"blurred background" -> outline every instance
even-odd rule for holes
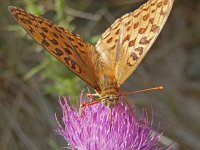
[[[81,0],[83,1],[71,0],[0,0],[1,3],[0,8],[0,150],[58,150],[65,146],[64,141],[53,132],[56,127],[54,116],[54,112],[60,111],[57,99],[58,95],[70,95],[73,100],[77,100],[81,90],[87,86],[83,82],[60,63],[53,58],[39,45],[20,27],[10,14],[7,8],[11,4],[25,9],[30,12],[37,15],[41,15],[62,26],[80,35],[89,42],[94,44],[105,30],[107,29],[114,20],[122,15],[135,9],[147,0],[104,0],[100,1],[96,0]],[[170,16],[160,35],[148,54],[138,68],[122,87],[121,91],[132,91],[162,85],[166,88],[161,91],[155,91],[137,94],[128,96],[130,103],[135,103],[138,108],[148,108],[151,112],[151,107],[153,108],[155,130],[160,122],[160,127],[164,132],[165,137],[177,143],[177,149],[184,150],[200,150],[200,0],[176,0]]]

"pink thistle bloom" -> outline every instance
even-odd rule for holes
[[[119,104],[113,108],[112,115],[112,126],[110,126],[110,110],[106,107],[99,103],[89,106],[84,107],[81,116],[79,111],[75,106],[71,106],[69,98],[65,97],[59,97],[59,102],[62,109],[62,118],[61,125],[56,118],[58,125],[56,133],[62,136],[66,141],[71,149],[86,150],[163,150],[170,149],[170,146],[165,147],[161,147],[159,142],[161,134],[153,132],[149,123],[147,117],[142,117],[138,118],[130,111],[130,107],[122,103],[122,98]],[[80,102],[83,102],[81,94]],[[131,109],[134,109],[133,105]]]

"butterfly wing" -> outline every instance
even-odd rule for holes
[[[95,47],[85,42],[80,36],[60,27],[59,27],[53,23],[39,16],[36,16],[26,12],[23,10],[14,6],[10,6],[9,9],[11,13],[21,26],[39,43],[50,53],[67,67],[82,79],[90,85],[97,90],[99,90],[99,87],[97,83],[99,83],[98,79],[98,75],[96,71],[95,73],[94,67],[94,63],[96,59],[97,55],[97,53]]]
[[[100,55],[107,61],[111,68],[114,73],[119,85],[121,85],[133,72],[137,67],[147,53],[159,34],[165,23],[168,17],[171,10],[172,6],[174,0],[150,0],[144,4],[133,12],[125,15],[115,21],[111,26],[111,27],[106,30],[101,39],[97,42],[96,47],[97,51],[102,54]]]

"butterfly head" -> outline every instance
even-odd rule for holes
[[[119,98],[118,96],[114,95],[109,95],[107,96],[106,96],[101,99],[101,103],[105,106],[107,106],[109,108],[113,108],[114,106],[118,104]]]

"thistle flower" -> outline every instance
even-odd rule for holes
[[[143,116],[138,118],[131,112],[129,107],[122,102],[122,98],[119,104],[113,108],[112,115],[112,127],[110,124],[110,112],[108,108],[104,106],[100,103],[85,107],[81,115],[79,111],[76,107],[70,105],[70,99],[66,97],[59,97],[59,102],[62,109],[62,122],[60,123],[56,117],[58,125],[56,133],[60,135],[67,141],[68,145],[71,149],[86,150],[153,150],[170,149],[169,146],[165,148],[161,148],[159,141],[161,134],[153,132],[147,118]],[[80,101],[82,102],[82,95],[81,93]],[[134,109],[133,105],[131,109]]]

